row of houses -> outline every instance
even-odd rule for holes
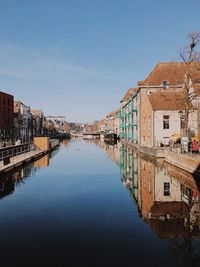
[[[98,131],[104,133],[114,133],[118,135],[119,137],[120,133],[120,117],[121,112],[119,107],[118,109],[114,111],[109,113],[106,117],[107,118],[101,119],[98,123]]]
[[[14,101],[14,96],[0,91],[0,137],[1,141],[15,140],[28,141],[32,140],[34,136],[45,136],[53,134],[59,131],[69,131],[68,123],[66,121],[65,117],[61,116],[60,117],[56,116],[57,117],[49,116],[45,116],[42,110],[33,109],[29,106],[25,104],[20,101]]]
[[[116,133],[123,140],[134,145],[151,148],[165,145],[169,145],[171,141],[175,141],[182,136],[193,137],[198,140],[200,133],[200,110],[199,106],[200,100],[200,62],[194,62],[190,63],[190,73],[186,72],[185,62],[169,62],[157,64],[150,74],[142,81],[138,81],[136,88],[129,88],[120,102],[120,109],[110,113],[106,118],[99,121],[99,131],[110,132]],[[187,124],[187,129],[185,129]]]

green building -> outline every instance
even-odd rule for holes
[[[121,139],[134,143],[134,144],[138,144],[139,140],[139,99],[138,88],[134,89],[130,88],[126,93],[122,101],[121,100],[120,119],[120,135]]]
[[[122,146],[120,149],[120,168],[121,178],[122,182],[130,192],[133,198],[137,201],[138,201],[138,188],[139,170],[139,166],[138,155],[136,151],[128,149],[128,148],[123,145]]]

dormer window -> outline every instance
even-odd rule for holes
[[[169,89],[169,82],[166,80],[165,79],[162,83],[164,89]]]

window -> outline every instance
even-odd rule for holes
[[[170,183],[166,182],[164,184],[164,196],[170,196]]]
[[[164,90],[165,89],[169,89],[169,82],[166,80],[165,79],[162,83],[163,85]]]
[[[164,115],[163,118],[163,129],[169,129],[169,116],[168,115]]]

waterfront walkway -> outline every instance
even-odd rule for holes
[[[38,150],[34,150],[15,156],[10,158],[10,163],[5,165],[3,165],[3,161],[0,162],[0,173],[6,172],[12,170],[14,168],[19,166],[24,163],[32,160],[36,158],[41,156],[47,152],[46,150],[40,150],[36,149]]]

